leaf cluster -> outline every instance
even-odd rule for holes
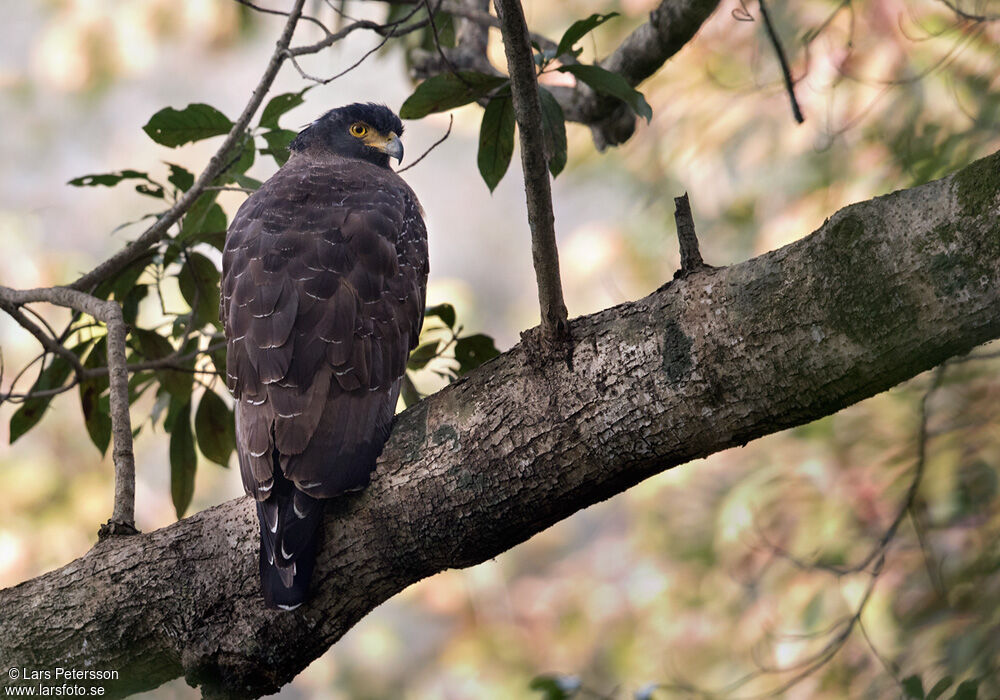
[[[513,153],[516,126],[509,77],[465,70],[442,73],[423,81],[402,105],[400,116],[405,119],[418,119],[433,113],[443,112],[475,102],[485,106],[480,127],[477,163],[482,178],[492,192],[507,172]],[[642,93],[631,86],[621,75],[594,64],[582,64],[575,61],[582,51],[575,46],[583,37],[618,14],[595,14],[573,23],[564,33],[555,49],[544,50],[537,44],[533,44],[535,62],[539,77],[554,71],[568,74],[598,93],[623,102],[637,115],[649,121],[653,112]],[[556,97],[543,85],[539,85],[547,163],[553,178],[561,173],[567,162],[567,140],[565,115]]]

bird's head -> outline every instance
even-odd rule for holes
[[[316,120],[301,132],[289,145],[290,151],[309,153],[317,155],[329,154],[368,161],[388,169],[390,157],[402,162],[403,148],[400,138],[403,132],[403,125],[399,117],[386,106],[372,103],[355,103],[331,110]]]

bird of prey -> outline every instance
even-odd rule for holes
[[[426,231],[419,202],[410,187],[390,168],[390,158],[402,159],[402,122],[383,105],[358,103],[328,111],[291,141],[289,160],[242,205],[229,228],[224,249],[220,313],[227,339],[227,384],[234,397],[237,451],[244,488],[256,501],[261,534],[260,577],[266,606],[292,610],[307,598],[326,499],[364,488],[388,437],[409,352],[416,345],[422,323],[428,266]]]

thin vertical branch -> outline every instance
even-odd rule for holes
[[[781,68],[786,89],[790,100],[794,118],[798,124],[805,122],[794,91],[794,83],[783,47],[769,16],[765,0],[758,0],[762,18],[768,35],[774,49]]]
[[[675,278],[700,269],[707,267],[702,258],[696,233],[692,214],[687,193],[685,192],[682,196],[674,198],[675,206],[675,217],[681,262],[681,268],[675,274]]]
[[[112,518],[100,530],[101,537],[111,534],[130,534],[136,532],[134,521],[135,470],[128,396],[128,369],[126,363],[126,328],[120,305],[112,301],[105,301],[91,295],[65,287],[18,290],[0,286],[0,303],[5,309],[16,308],[31,302],[45,302],[87,313],[107,326],[107,353],[115,478],[115,492]]]
[[[102,537],[111,534],[130,534],[129,530],[135,533],[135,469],[128,388],[128,370],[126,360],[126,328],[120,304],[108,301],[105,305],[103,320],[107,327],[107,356],[109,383],[109,403],[113,440],[113,460],[115,467],[115,495],[111,520],[102,527],[100,533]]]
[[[541,109],[534,63],[528,30],[520,0],[495,0],[510,76],[514,111],[519,134],[529,223],[532,237],[532,252],[541,310],[541,324],[543,336],[549,342],[568,338],[567,312],[562,292],[554,225],[550,183],[544,144]]]

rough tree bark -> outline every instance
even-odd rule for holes
[[[257,581],[257,525],[248,499],[233,500],[152,533],[98,543],[87,555],[55,571],[0,592],[0,658],[17,667],[115,669],[122,677],[105,685],[111,697],[153,687],[182,674],[210,695],[250,697],[275,692],[376,606],[410,584],[443,569],[470,566],[505,551],[559,520],[667,468],[824,416],[894,385],[1000,334],[1000,154],[994,154],[943,180],[846,207],[810,236],[740,265],[696,272],[640,300],[571,321],[575,346],[571,364],[545,361],[518,346],[400,416],[371,486],[363,493],[331,503],[325,524],[325,543],[315,576],[316,598],[292,614],[263,609]]]

